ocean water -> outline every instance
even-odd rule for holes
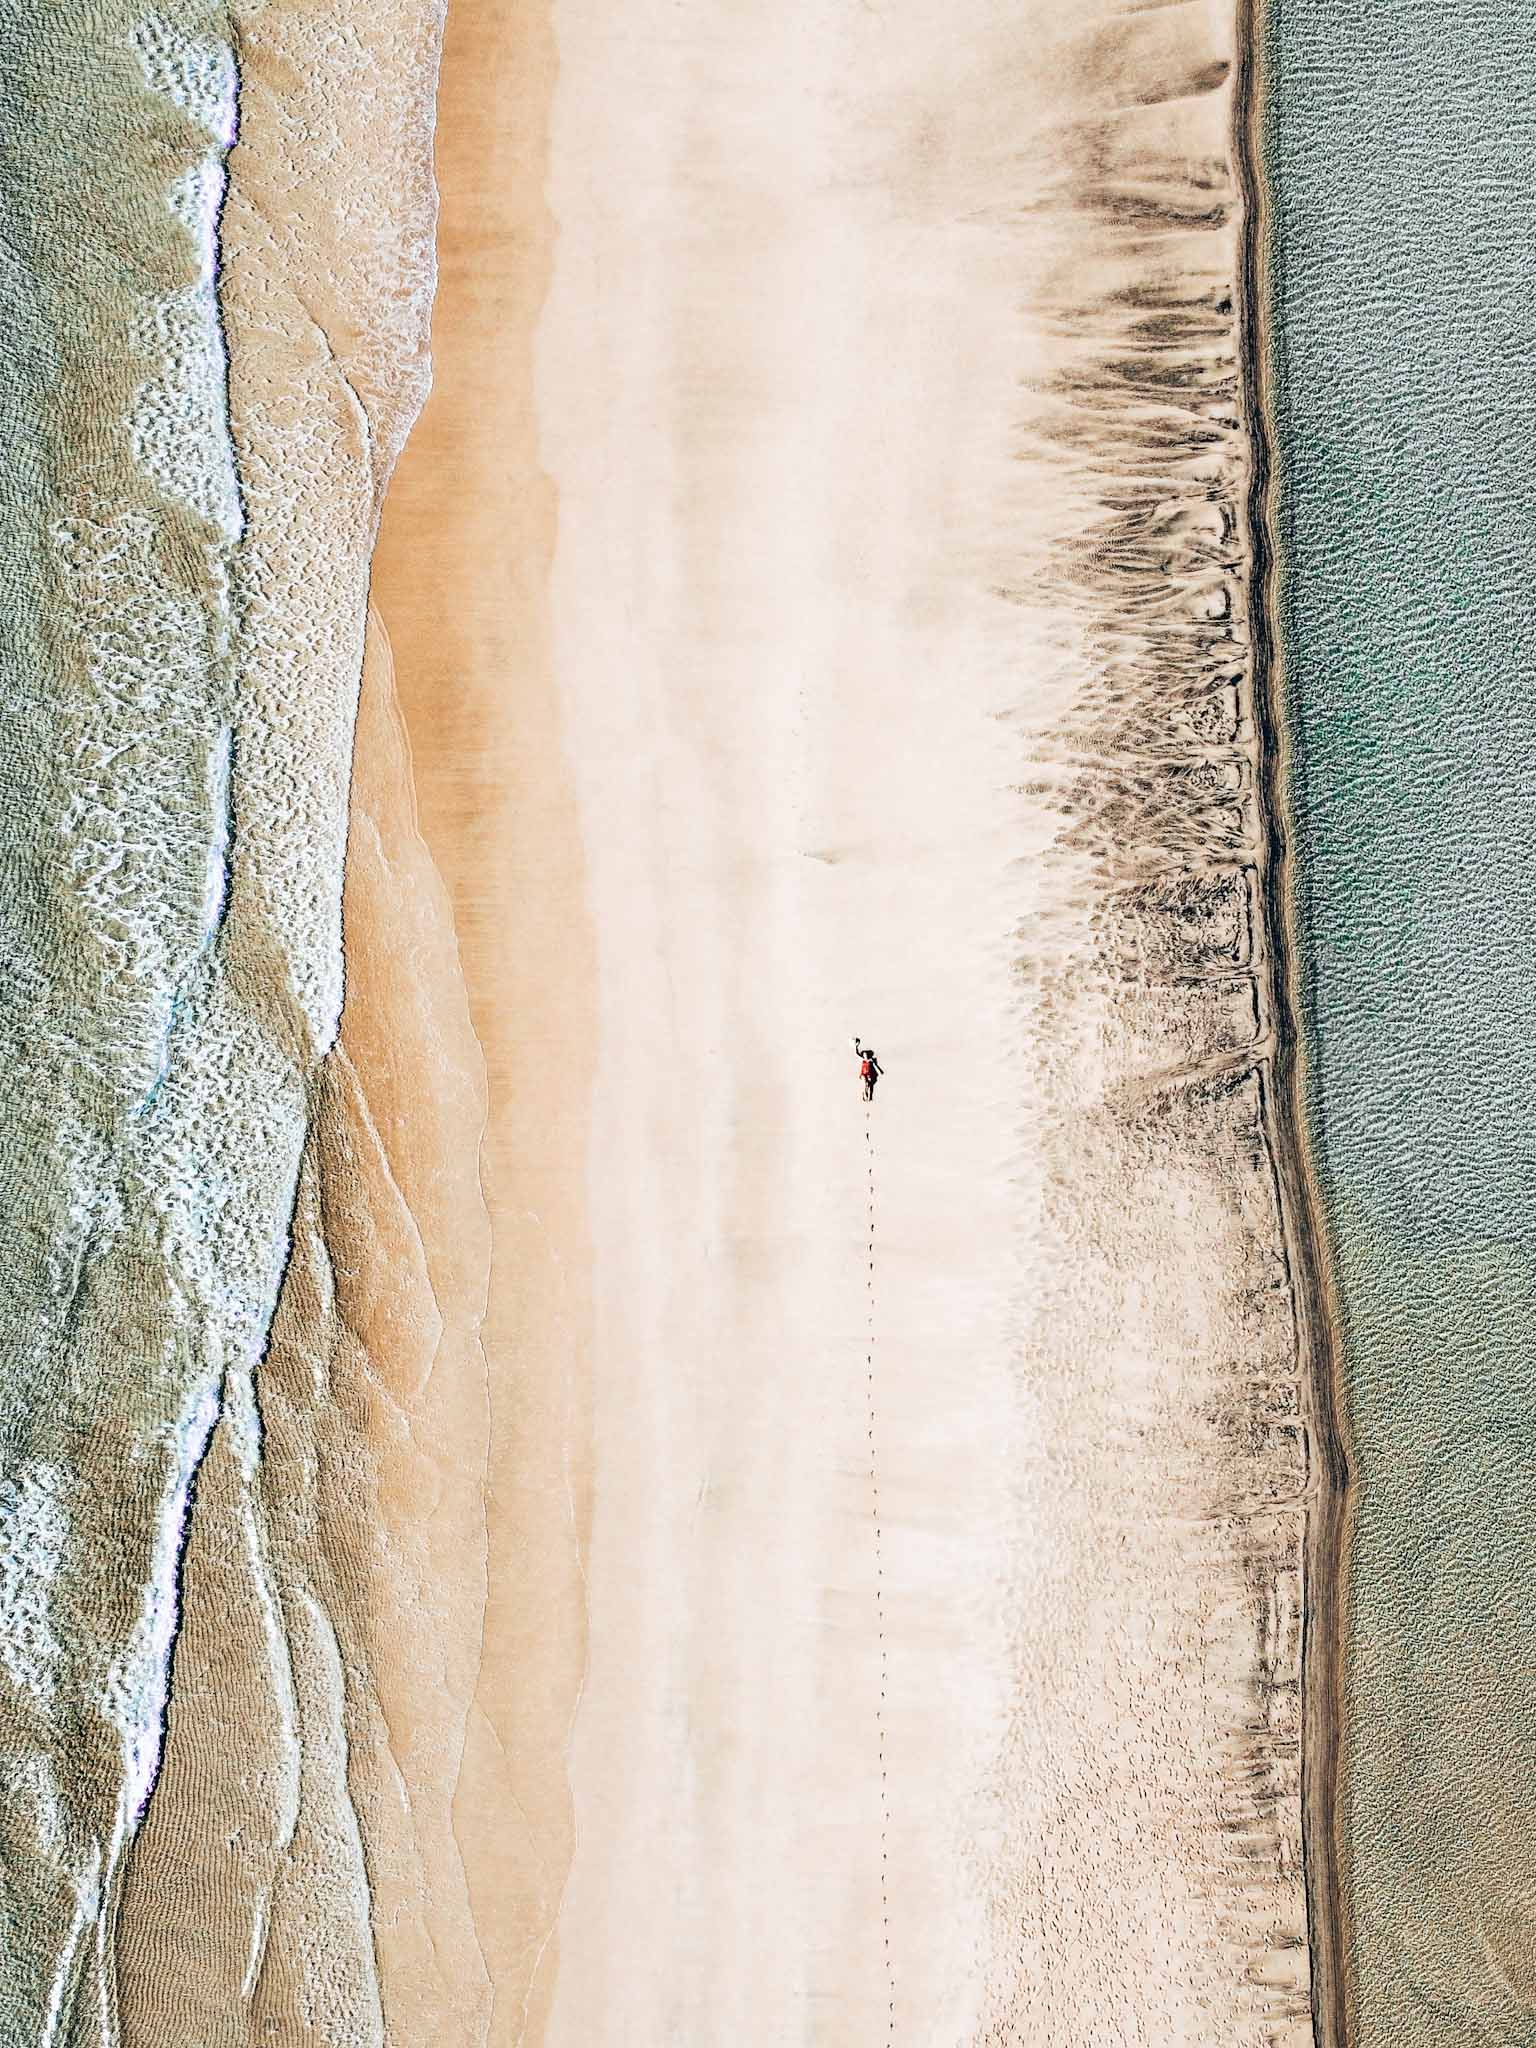
[[[11,4],[0,31],[0,252],[8,336],[0,388],[0,670],[5,738],[0,750],[0,1028],[7,1085],[0,1155],[0,1864],[0,2040],[16,2044],[106,2038],[115,1887],[158,1766],[183,1533],[197,1465],[221,1413],[260,1454],[251,1375],[275,1300],[304,1125],[306,1074],[326,1031],[285,975],[252,973],[258,920],[237,913],[238,556],[243,528],[216,291],[217,230],[235,121],[236,67],[226,24],[216,10]]]
[[[1343,1327],[1347,1414],[1357,1486],[1348,1600],[1342,1823],[1354,2030],[1360,2048],[1536,2042],[1536,832],[1536,749],[1530,736],[1536,581],[1536,17],[1496,0],[1278,0],[1268,9],[1266,63],[1282,643],[1296,756],[1295,803],[1310,1109]]]
[[[285,69],[283,9],[253,3],[240,23],[191,0],[156,8],[114,0],[9,0],[0,11],[0,285],[7,325],[0,379],[0,1051],[6,1077],[0,1158],[0,2043],[15,2046],[117,2039],[116,1925],[125,1867],[160,1769],[195,1477],[214,1432],[249,1479],[264,1457],[258,1367],[283,1273],[312,1090],[340,1012],[342,846],[372,518],[389,463],[425,387],[425,316],[431,283],[429,137],[437,10],[400,8],[409,36],[376,4],[341,31],[296,7]],[[273,253],[311,196],[300,149],[278,159],[282,204],[245,195],[240,220],[247,361],[230,363],[224,295],[231,180],[248,50],[288,85],[257,84],[265,134],[289,122],[325,164],[336,136],[305,98],[351,81],[346,103],[400,170],[381,207],[354,206],[327,300],[300,304],[305,262]],[[353,314],[346,370],[323,324],[346,299],[349,263],[367,270],[378,319]],[[256,1605],[279,1612],[274,1566],[251,1491],[244,1513]],[[275,1694],[292,1696],[297,1653],[276,1634],[270,1652]],[[378,2010],[362,1994],[337,2041],[375,2039]],[[258,340],[275,318],[303,343],[264,366]],[[194,1936],[217,1902],[192,1897],[185,1910]],[[336,1717],[312,1741],[346,1750]]]

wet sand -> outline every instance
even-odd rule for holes
[[[196,2038],[199,2042],[303,2041],[322,2025],[335,2040],[422,2043],[481,2036],[490,2004],[451,1816],[486,1590],[482,1480],[487,1422],[481,1345],[489,1246],[473,1145],[484,1118],[484,1071],[469,1023],[444,895],[413,827],[408,765],[393,699],[387,646],[373,627],[360,709],[346,888],[351,967],[343,1036],[315,1094],[285,1287],[260,1378],[264,1458],[254,1487],[221,1429],[204,1464],[183,1577],[185,1604],[164,1770],[132,1864],[119,1933],[121,2021],[127,2043]]]
[[[418,835],[385,638],[367,623],[368,562],[379,495],[424,389],[433,219],[430,142],[438,21],[414,0],[368,0],[338,43],[323,12],[298,0],[240,19],[241,122],[221,228],[220,310],[230,353],[229,401],[242,484],[240,702],[231,890],[284,976],[247,941],[235,969],[308,1028],[307,1125],[282,1291],[247,1404],[228,1386],[193,1501],[161,1770],[115,1911],[115,2018],[125,2042],[431,2041],[475,2034],[488,2001],[451,1821],[484,1603],[484,1368],[478,1341],[489,1246],[474,1156],[485,1097],[446,905]],[[348,946],[342,1032],[342,876]]]
[[[555,1924],[574,1839],[564,1754],[583,1669],[591,1254],[587,1232],[588,1102],[595,1056],[595,1001],[583,854],[549,646],[547,580],[555,526],[555,493],[541,466],[532,396],[532,336],[546,286],[549,236],[543,134],[555,68],[551,35],[537,8],[483,0],[450,11],[443,54],[435,167],[441,196],[432,393],[390,489],[373,564],[373,603],[391,642],[398,700],[409,742],[419,825],[446,889],[487,1089],[485,1131],[451,1133],[459,1149],[478,1143],[479,1178],[492,1232],[483,1340],[491,1422],[484,1491],[489,1590],[475,1645],[479,1668],[452,1815],[490,1995],[485,2040],[538,2041],[561,1950]],[[381,929],[379,972],[387,975],[390,939]]]

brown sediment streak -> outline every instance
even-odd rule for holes
[[[584,1181],[593,1033],[584,867],[549,648],[546,583],[554,545],[555,494],[540,464],[532,378],[532,342],[546,292],[552,233],[544,192],[547,124],[556,71],[552,27],[540,0],[482,0],[449,7],[440,76],[436,171],[440,200],[432,392],[391,483],[373,563],[373,600],[389,635],[421,829],[450,902],[473,1028],[486,1062],[487,1111],[480,1171],[491,1231],[491,1271],[484,1335],[491,1434],[485,1492],[489,1569],[485,1625],[453,1820],[491,1995],[488,2040],[530,2048],[542,2039],[559,1949],[555,1928],[574,1839],[564,1753],[584,1670],[588,1295]]]
[[[1339,1333],[1332,1296],[1324,1210],[1314,1171],[1306,1104],[1290,748],[1282,652],[1277,631],[1278,536],[1275,526],[1267,211],[1262,170],[1264,0],[1239,0],[1233,110],[1233,162],[1242,204],[1237,275],[1242,401],[1251,459],[1244,511],[1248,547],[1251,675],[1263,840],[1259,873],[1267,941],[1264,982],[1272,1036],[1266,1088],[1266,1115],[1295,1306],[1300,1367],[1309,1386],[1313,1495],[1308,1523],[1303,1648],[1303,1828],[1314,2019],[1318,2048],[1346,2048],[1351,2036],[1338,1784],[1343,1722],[1342,1675],[1351,1469],[1343,1415]]]

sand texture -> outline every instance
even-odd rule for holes
[[[470,2037],[486,1999],[450,1819],[484,1597],[484,1372],[478,1344],[489,1242],[473,1153],[485,1106],[481,1055],[468,1023],[447,906],[418,837],[384,634],[367,626],[369,558],[379,498],[425,387],[434,208],[430,144],[439,22],[432,8],[374,0],[339,39],[324,9],[276,0],[239,17],[239,130],[220,227],[220,303],[229,354],[229,412],[242,498],[231,890],[234,905],[287,956],[283,992],[310,1053],[301,1099],[305,1137],[285,1220],[287,1268],[245,1409],[228,1393],[199,1469],[180,1574],[177,1635],[159,1776],[116,1906],[114,2015],[126,2044],[366,2043]],[[233,970],[259,989],[264,964],[249,939]],[[345,1026],[341,930],[346,859]]]
[[[485,1344],[492,1442],[485,1658],[455,1815],[501,2043],[1303,2043],[1311,2038],[1300,1841],[1300,1627],[1313,1468],[1267,1089],[1276,1052],[1246,606],[1229,14],[1224,10],[737,8],[705,17],[559,0],[551,15],[480,5],[450,13],[437,151],[443,201],[434,390],[386,505],[373,594],[393,644],[424,838],[448,888],[489,1090],[483,1177],[494,1245]],[[866,1114],[848,1042],[870,1038],[889,1070]]]

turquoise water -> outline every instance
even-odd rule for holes
[[[1536,605],[1536,15],[1500,0],[1282,0],[1270,10],[1267,52],[1283,646],[1297,754],[1297,823],[1312,1111],[1345,1329],[1348,1417],[1358,1484],[1348,1643],[1344,1818],[1358,2044],[1536,2043],[1536,747],[1531,728]]]

